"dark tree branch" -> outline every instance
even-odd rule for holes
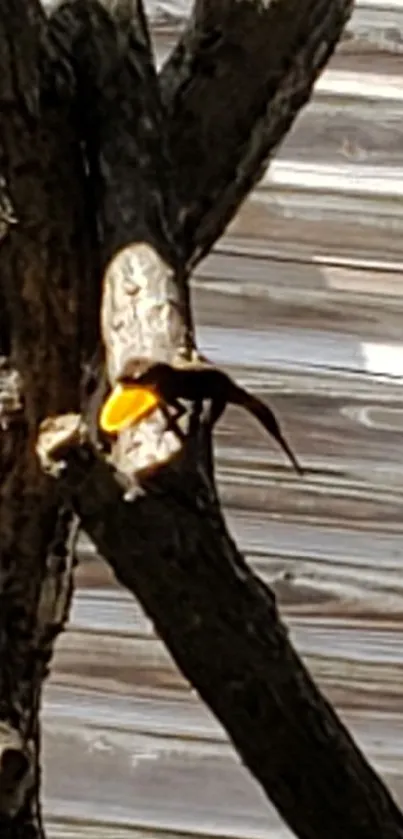
[[[189,272],[209,250],[223,231],[251,189],[261,177],[270,158],[290,127],[300,109],[310,97],[315,80],[333,52],[353,5],[351,0],[211,0],[196,0],[187,30],[160,72],[160,84],[168,121],[170,145],[176,168],[176,180],[179,202],[177,226],[185,252]]]
[[[59,8],[49,20],[49,42],[55,46],[55,61],[51,69],[58,78],[66,64],[73,69],[76,86],[77,125],[87,144],[94,185],[104,264],[121,249],[136,240],[149,242],[170,263],[178,262],[176,249],[172,239],[170,219],[173,214],[174,197],[170,163],[166,147],[163,118],[157,79],[152,61],[147,31],[140,25],[145,21],[127,16],[126,3],[116,6],[116,20],[95,0],[84,2],[72,0]]]
[[[273,594],[249,569],[226,530],[219,509],[211,500],[211,488],[197,465],[200,442],[195,435],[173,465],[161,468],[157,476],[142,483],[144,496],[132,502],[125,501],[110,467],[95,458],[87,446],[63,454],[69,467],[61,478],[68,500],[72,500],[87,533],[114,570],[118,579],[137,596],[179,667],[224,726],[242,758],[296,835],[308,839],[403,839],[403,818],[385,787],[367,763],[327,701],[320,694],[288,640],[287,633],[278,616]]]

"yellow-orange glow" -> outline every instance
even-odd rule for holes
[[[140,387],[117,384],[114,389],[104,404],[101,411],[99,420],[100,428],[105,432],[111,434],[115,434],[132,425],[136,425],[144,418],[155,410],[159,403],[158,397],[150,390]]]

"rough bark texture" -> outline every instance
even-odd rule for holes
[[[55,635],[61,627],[70,595],[73,547],[69,541],[73,521],[71,512],[63,507],[56,497],[54,484],[43,474],[33,453],[39,420],[78,405],[78,387],[80,375],[81,297],[86,278],[88,226],[85,222],[82,164],[69,111],[55,102],[39,81],[42,59],[40,46],[45,22],[40,6],[34,1],[4,0],[0,14],[0,168],[5,178],[16,220],[0,248],[1,295],[6,301],[7,321],[2,332],[24,385],[23,409],[15,414],[11,403],[1,405],[0,466],[0,686],[0,836],[33,836],[41,831],[38,792],[38,714],[41,688]],[[4,380],[0,393],[6,393],[7,368],[3,368]]]
[[[122,583],[136,594],[178,665],[226,729],[243,760],[297,836],[307,839],[395,839],[403,837],[403,818],[382,782],[375,775],[325,698],[318,691],[287,638],[287,632],[279,618],[273,594],[249,569],[228,533],[214,499],[213,488],[198,466],[201,428],[174,466],[161,467],[158,476],[142,483],[145,496],[126,503],[111,471],[86,449],[67,456],[69,467],[63,481],[73,494],[75,506],[85,528]]]
[[[69,505],[55,503],[55,491],[51,481],[41,474],[32,454],[33,441],[30,437],[21,397],[21,381],[6,359],[0,358],[0,474],[3,478],[0,494],[0,557],[1,582],[0,599],[0,757],[0,837],[31,837],[42,833],[39,793],[39,714],[42,684],[47,672],[55,638],[65,623],[72,591],[76,521]]]
[[[288,130],[300,109],[310,96],[315,79],[331,55],[352,8],[351,0],[283,0],[277,2],[263,0],[196,0],[186,33],[161,70],[160,81],[163,102],[166,110],[170,147],[175,166],[178,207],[177,224],[189,271],[203,257],[220,235],[252,187],[262,175],[269,159]]]
[[[376,777],[298,659],[279,620],[272,594],[248,569],[225,528],[215,490],[209,434],[195,411],[191,418],[188,442],[182,449],[171,446],[160,417],[120,439],[111,456],[118,473],[83,442],[84,429],[75,419],[46,422],[38,446],[45,472],[64,453],[68,470],[54,473],[58,482],[41,472],[33,451],[38,424],[43,418],[78,410],[81,362],[86,362],[97,340],[101,273],[106,272],[103,329],[109,375],[113,379],[124,355],[169,359],[194,350],[186,274],[221,232],[310,92],[314,79],[333,48],[352,4],[345,0],[207,0],[197,3],[187,32],[157,82],[144,17],[139,0],[113,0],[111,17],[93,1],[78,0],[57,11],[47,27],[35,0],[4,0],[0,16],[0,160],[19,225],[12,226],[0,252],[12,354],[25,390],[22,405],[14,372],[4,367],[3,409],[7,430],[1,437],[0,555],[1,569],[0,753],[12,756],[0,765],[0,783],[8,779],[14,806],[0,798],[0,836],[37,836],[41,830],[37,801],[38,703],[52,638],[62,626],[70,592],[73,524],[72,507],[119,579],[138,597],[180,667],[223,724],[241,756],[294,831],[305,839],[395,839],[403,837],[403,818],[381,781]],[[127,294],[133,298],[124,319],[117,317]],[[130,500],[123,500],[122,472],[131,489]]]

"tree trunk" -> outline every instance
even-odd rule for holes
[[[210,433],[198,409],[189,414],[187,443],[181,446],[158,415],[120,436],[108,463],[87,444],[85,424],[75,419],[80,397],[80,374],[97,345],[102,275],[102,333],[108,377],[113,382],[125,358],[141,355],[172,362],[195,352],[187,276],[226,226],[311,92],[314,80],[334,48],[352,5],[348,0],[200,0],[181,41],[158,78],[154,70],[144,15],[139,0],[113,0],[109,12],[89,0],[66,4],[46,22],[35,0],[4,0],[0,16],[0,52],[1,164],[18,224],[12,224],[1,249],[2,290],[7,306],[6,329],[13,363],[20,373],[24,397],[21,404],[18,376],[4,364],[0,390],[0,415],[9,423],[1,438],[0,457],[3,476],[0,512],[1,581],[0,766],[0,836],[40,836],[38,745],[40,691],[55,634],[62,628],[70,595],[75,513],[119,578],[139,599],[181,669],[221,721],[242,758],[297,836],[315,839],[403,838],[403,817],[300,662],[279,619],[272,593],[249,570],[226,531],[215,492]],[[38,444],[42,472],[33,450],[39,425],[45,418]],[[58,470],[61,457],[68,468]]]
[[[87,317],[80,305],[85,298],[86,279],[91,280],[89,253],[89,225],[86,221],[83,165],[69,106],[52,99],[41,80],[42,46],[46,21],[37,2],[4,1],[0,14],[0,167],[7,184],[16,221],[0,247],[2,296],[6,300],[7,321],[2,328],[2,345],[9,345],[12,361],[20,373],[23,387],[23,410],[8,396],[10,380],[16,388],[15,376],[2,364],[0,462],[2,480],[0,500],[0,564],[1,572],[0,644],[0,836],[33,837],[42,833],[38,796],[40,771],[38,760],[39,738],[38,714],[42,684],[52,649],[52,642],[64,622],[71,591],[74,544],[74,516],[56,496],[53,482],[42,473],[34,454],[38,423],[45,417],[79,406],[81,317]],[[85,335],[91,335],[91,322]]]

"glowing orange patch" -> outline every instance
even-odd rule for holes
[[[117,433],[130,426],[138,424],[144,418],[155,410],[159,403],[158,397],[150,390],[140,387],[117,384],[114,389],[104,404],[101,411],[99,420],[100,428],[105,432],[111,434]]]

